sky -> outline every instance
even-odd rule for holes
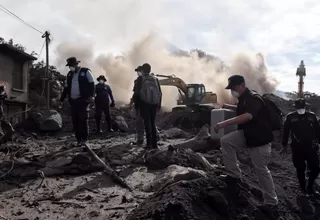
[[[156,33],[164,39],[179,48],[186,50],[197,48],[216,55],[228,62],[236,53],[249,51],[260,52],[265,55],[266,60],[270,72],[277,77],[280,83],[277,89],[284,91],[296,91],[298,80],[296,76],[296,69],[302,59],[305,63],[307,72],[305,80],[305,90],[320,93],[320,80],[318,69],[320,62],[320,4],[315,0],[261,0],[257,1],[253,0],[240,1],[236,0],[226,0],[222,1],[206,0],[107,0],[0,0],[0,5],[5,7],[42,32],[49,30],[52,35],[52,42],[50,46],[50,61],[53,65],[58,59],[56,50],[58,45],[64,42],[72,42],[80,45],[87,44],[94,48],[95,53],[110,52],[118,55],[134,42],[149,33]],[[6,39],[13,38],[15,42],[23,45],[27,48],[27,52],[40,52],[44,41],[39,33],[21,22],[0,11],[0,36]],[[39,58],[44,59],[44,49]],[[67,70],[62,68],[62,72]]]

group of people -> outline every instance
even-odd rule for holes
[[[260,186],[263,192],[264,202],[266,206],[274,208],[278,204],[278,200],[272,176],[268,168],[268,160],[271,154],[271,142],[274,140],[273,131],[270,125],[270,115],[264,99],[253,90],[249,90],[246,86],[244,77],[240,75],[234,75],[229,78],[229,83],[226,89],[231,90],[232,96],[238,99],[238,105],[229,105],[225,104],[224,108],[234,109],[238,116],[218,123],[214,128],[216,132],[228,126],[238,125],[237,131],[232,132],[223,136],[220,140],[224,163],[227,175],[223,176],[230,181],[238,181],[242,178],[242,174],[238,164],[236,153],[236,148],[247,148],[258,178]],[[316,195],[320,194],[314,188],[314,183],[320,172],[318,149],[318,144],[320,140],[320,127],[317,119],[314,113],[306,110],[306,103],[304,99],[297,99],[295,102],[295,111],[288,114],[284,122],[282,146],[281,154],[287,154],[289,134],[291,134],[291,139],[292,159],[296,170],[301,192],[307,195]],[[309,169],[308,182],[306,185],[306,166]]]
[[[71,57],[67,59],[67,65],[69,68],[69,72],[67,75],[67,81],[60,99],[60,106],[67,96],[71,107],[71,111],[73,127],[78,146],[85,144],[87,142],[89,133],[88,121],[89,117],[89,107],[91,103],[95,103],[95,116],[98,135],[102,133],[101,125],[102,113],[104,113],[109,132],[113,132],[111,118],[110,107],[114,107],[115,103],[111,88],[107,83],[106,85],[107,80],[105,76],[101,75],[97,78],[98,84],[95,85],[94,78],[91,70],[80,66],[76,57]],[[155,122],[157,111],[159,111],[161,107],[162,94],[160,85],[157,79],[151,72],[151,66],[147,63],[145,63],[134,70],[137,72],[138,76],[134,83],[133,94],[130,105],[135,107],[137,118],[136,116],[137,126],[137,144],[142,145],[144,138],[144,131],[145,129],[147,144],[147,148],[157,148],[157,142],[159,138],[159,132],[156,127]]]
[[[270,124],[270,115],[264,99],[254,91],[247,88],[244,77],[240,75],[234,75],[229,78],[229,83],[226,89],[231,90],[231,95],[239,100],[237,105],[224,104],[223,108],[236,110],[237,116],[219,123],[214,128],[216,132],[228,126],[238,125],[238,130],[225,135],[220,139],[224,163],[227,174],[223,177],[230,181],[238,181],[243,177],[238,164],[236,153],[237,148],[247,148],[258,178],[263,194],[265,206],[277,206],[278,200],[272,176],[267,166],[271,152],[271,144],[274,139],[273,130]],[[97,133],[102,133],[100,124],[102,112],[104,112],[108,126],[108,131],[112,131],[110,109],[115,103],[110,86],[106,84],[106,78],[102,75],[96,79],[100,82],[95,85],[92,73],[88,68],[81,67],[75,56],[66,60],[70,70],[67,76],[67,82],[60,100],[62,102],[67,96],[70,103],[74,130],[78,145],[82,144],[88,140],[88,118],[89,104],[95,102],[96,110]],[[317,144],[320,140],[320,126],[314,113],[306,110],[306,103],[304,99],[297,99],[295,103],[296,111],[288,114],[284,123],[282,147],[281,154],[287,153],[289,134],[291,133],[292,160],[297,172],[298,181],[302,192],[312,196],[318,194],[313,185],[320,172],[318,150]],[[146,148],[151,149],[156,149],[159,136],[155,123],[156,115],[161,107],[162,94],[159,82],[151,71],[151,66],[146,63],[135,69],[138,78],[134,81],[133,94],[130,104],[136,110],[137,134],[137,144],[142,145],[144,141],[144,129],[146,134]],[[306,185],[306,166],[309,170],[308,182]]]

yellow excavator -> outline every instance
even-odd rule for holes
[[[173,86],[177,87],[180,95],[177,101],[178,107],[173,108],[172,111],[187,111],[185,110],[197,111],[208,110],[214,108],[214,105],[217,104],[217,95],[212,92],[206,92],[204,84],[186,84],[183,80],[179,78],[174,75],[155,75],[159,78],[165,78],[163,79],[158,79],[161,86]]]

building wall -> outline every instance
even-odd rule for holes
[[[14,59],[5,55],[0,53],[0,84],[2,84],[6,85],[8,94],[8,99],[20,102],[28,102],[28,80],[29,62],[23,62],[22,67],[22,88],[18,88],[18,89],[13,87],[13,82],[14,78],[13,74],[14,68]]]
[[[28,99],[28,81],[29,61],[21,62],[22,68],[22,72],[20,76],[22,81],[21,88],[14,88],[16,83],[14,81],[18,75],[14,75],[14,70],[15,60],[12,58],[1,53],[0,54],[0,85],[4,85],[7,87],[8,97],[7,101],[5,102],[4,109],[4,113],[6,118],[12,120],[13,124],[14,123],[23,119],[26,113],[21,113],[26,110]],[[18,72],[20,71],[15,71]]]
[[[21,122],[26,118],[25,109],[25,104],[17,103],[5,103],[4,106],[4,114],[5,118],[9,121],[14,125]]]

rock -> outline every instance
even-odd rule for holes
[[[62,118],[60,114],[56,111],[54,110],[50,110],[47,112],[45,112],[39,120],[38,122],[39,128],[42,131],[47,131],[51,132],[60,130],[62,127]]]
[[[189,137],[189,134],[186,132],[178,128],[171,128],[167,130],[166,129],[165,134],[168,139],[172,139],[185,138]]]
[[[90,219],[91,218],[98,217],[100,214],[100,212],[96,211],[91,211],[89,214]]]
[[[39,130],[41,131],[48,132],[52,132],[60,130],[62,127],[62,118],[60,114],[57,111],[53,110],[47,110],[45,111],[34,111],[30,113],[29,114],[29,118],[30,118],[36,123]]]
[[[72,161],[72,159],[68,158],[59,158],[59,159],[52,161],[48,161],[46,164],[47,167],[54,167],[52,168],[58,167],[62,167],[71,163]]]
[[[117,130],[119,130],[123,132],[128,132],[129,130],[129,128],[124,118],[125,117],[120,116],[116,116],[115,121],[114,119],[114,124]]]
[[[145,187],[144,186],[144,191],[148,192],[152,191],[156,191],[160,190],[165,187],[174,183],[185,180],[191,180],[203,177],[206,177],[206,173],[204,171],[193,169],[188,167],[184,167],[175,165],[171,165],[164,171],[159,175],[157,176],[153,182]]]
[[[206,126],[203,126],[197,135],[193,138],[185,142],[175,145],[176,148],[189,148],[193,150],[195,152],[204,152],[211,149],[212,148],[210,143],[209,125],[204,125]]]
[[[153,169],[155,170],[160,169],[164,169],[173,164],[182,166],[187,167],[197,168],[206,170],[210,170],[214,168],[214,165],[211,165],[204,157],[188,148],[176,149],[175,147],[168,145],[168,149],[158,150],[151,150],[145,154],[145,163],[149,169]]]

